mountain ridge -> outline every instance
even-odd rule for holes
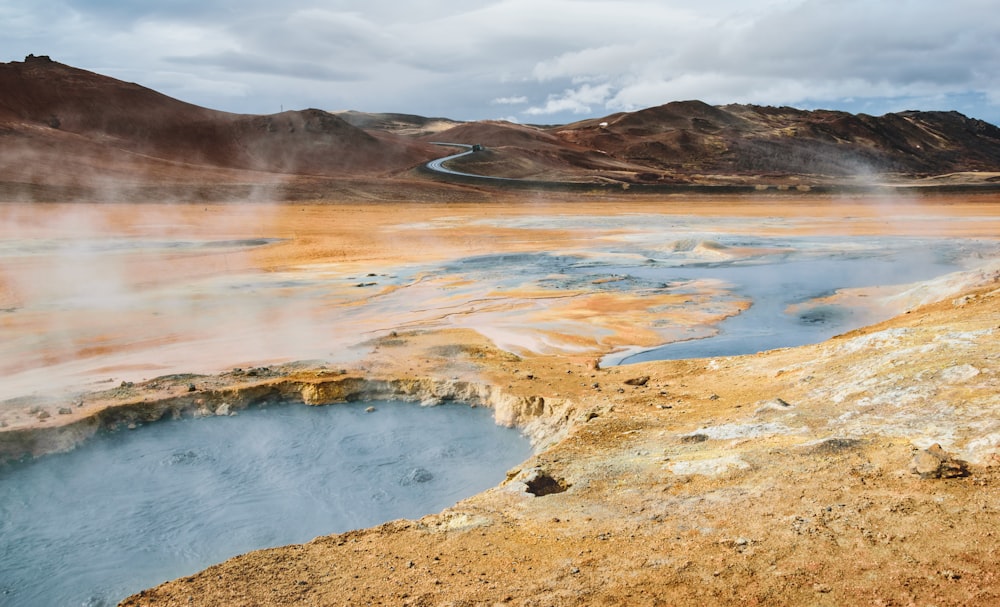
[[[0,63],[0,136],[4,140],[0,183],[75,183],[99,175],[149,182],[249,179],[246,171],[275,176],[306,176],[336,179],[424,179],[411,170],[443,154],[437,140],[481,145],[486,149],[451,162],[461,172],[539,182],[639,185],[758,185],[762,184],[827,185],[865,180],[912,181],[962,173],[972,183],[1000,181],[1000,127],[953,111],[905,111],[876,116],[838,111],[735,104],[715,106],[693,99],[554,126],[538,126],[491,120],[463,121],[401,113],[329,112],[314,108],[263,115],[237,114],[200,107],[134,84],[59,63],[46,56],[29,55],[23,62]]]

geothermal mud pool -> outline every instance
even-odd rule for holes
[[[507,470],[529,456],[530,446],[518,432],[494,425],[489,409],[453,404],[422,408],[414,403],[378,402],[311,407],[287,405],[241,411],[237,416],[157,422],[140,428],[103,434],[71,452],[0,466],[0,602],[4,605],[113,605],[127,595],[253,549],[308,541],[316,536],[370,526],[398,518],[416,518],[439,510],[502,481]]]

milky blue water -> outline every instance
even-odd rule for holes
[[[985,251],[995,254],[994,244],[940,239],[858,238],[845,243],[814,238],[795,242],[796,247],[779,250],[784,243],[765,240],[746,240],[734,244],[778,248],[779,252],[730,262],[674,264],[651,260],[648,264],[603,268],[608,271],[648,283],[681,284],[690,280],[715,279],[725,284],[728,291],[750,301],[749,309],[722,322],[711,337],[676,342],[641,351],[610,354],[602,363],[607,364],[625,364],[659,360],[744,355],[772,349],[819,343],[836,335],[887,319],[869,309],[830,304],[802,305],[830,295],[841,289],[903,285],[935,278],[964,268],[970,259],[977,259]]]
[[[254,549],[308,541],[314,537],[436,512],[502,481],[507,470],[529,457],[530,445],[517,431],[496,426],[488,409],[451,404],[428,408],[409,403],[358,403],[318,407],[291,405],[241,411],[237,416],[167,421],[101,435],[71,452],[0,466],[0,606],[112,606],[128,595]]]

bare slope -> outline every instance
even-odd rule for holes
[[[128,83],[54,62],[47,57],[28,57],[25,61],[0,64],[0,136],[4,137],[5,162],[1,179],[16,180],[28,175],[41,180],[46,169],[57,174],[68,170],[60,163],[72,156],[80,171],[93,168],[114,172],[116,163],[123,163],[129,173],[136,168],[148,169],[150,178],[160,178],[159,168],[176,177],[182,168],[245,170],[287,174],[338,175],[376,175],[402,171],[432,157],[439,152],[422,143],[383,132],[366,132],[335,115],[315,109],[260,116],[225,113],[182,102],[133,83]]]
[[[467,125],[442,134],[468,135],[463,141],[481,143],[506,160],[484,155],[463,161],[462,169],[474,173],[505,166],[522,168],[519,175],[512,169],[503,176],[541,178],[554,173],[575,173],[578,180],[604,178],[635,183],[763,182],[799,179],[806,183],[826,183],[859,180],[914,178],[959,172],[995,172],[1000,170],[1000,128],[955,112],[905,112],[874,116],[819,110],[815,111],[743,105],[711,106],[699,101],[686,101],[554,127],[540,128],[515,125],[486,127]]]

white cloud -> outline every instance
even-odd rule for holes
[[[699,99],[712,103],[742,102],[839,107],[890,107],[901,99],[930,104],[965,99],[966,112],[1000,122],[1000,25],[992,0],[837,0],[667,0],[472,0],[459,4],[437,0],[414,4],[344,0],[289,0],[282,4],[261,0],[179,0],[151,5],[123,0],[68,0],[46,3],[0,0],[0,21],[8,25],[0,41],[2,59],[19,59],[28,53],[47,54],[69,65],[135,75],[134,80],[193,103],[234,111],[271,111],[276,105],[408,112],[465,119],[490,118],[498,106],[516,107],[520,118],[544,115],[555,121],[641,108],[681,99]]]
[[[608,83],[595,86],[589,84],[585,84],[575,89],[568,89],[558,94],[551,94],[543,106],[534,106],[527,109],[524,113],[533,116],[557,114],[567,112],[574,114],[588,114],[592,112],[592,107],[603,105],[608,98],[611,87]]]
[[[528,102],[528,96],[513,96],[511,97],[500,97],[496,98],[491,101],[492,104],[505,105],[515,105],[524,104]]]

